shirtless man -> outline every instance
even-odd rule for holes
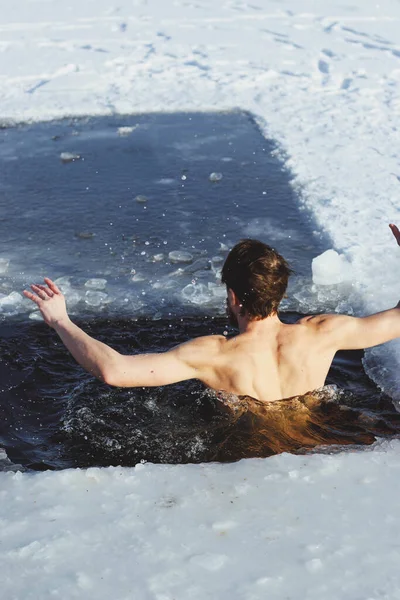
[[[189,341],[166,352],[126,356],[89,336],[69,319],[64,297],[54,282],[45,277],[45,285],[31,285],[32,292],[24,290],[25,296],[37,304],[46,323],[55,330],[65,345],[80,365],[97,378],[110,385],[121,387],[161,386],[191,379],[198,379],[211,388],[266,401],[272,401],[304,394],[323,386],[335,353],[339,350],[368,348],[400,337],[400,304],[395,308],[363,318],[332,314],[326,314],[302,318],[296,324],[283,324],[278,317],[278,306],[284,296],[291,271],[285,260],[272,248],[256,240],[243,240],[232,249],[227,258],[222,271],[222,281],[227,287],[227,310],[231,323],[238,325],[240,334],[228,340],[220,335],[205,336]],[[393,234],[400,246],[400,230],[394,225],[390,225]]]

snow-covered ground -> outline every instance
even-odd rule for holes
[[[400,6],[398,1],[282,0],[173,1],[151,0],[72,0],[61,3],[49,0],[0,1],[0,115],[3,122],[47,119],[69,115],[242,108],[253,112],[266,135],[279,141],[305,206],[332,240],[332,247],[343,253],[352,264],[354,288],[359,292],[353,309],[368,312],[393,306],[400,298],[399,255],[386,223],[399,221],[400,142]],[[1,574],[6,577],[3,598],[154,598],[158,600],[221,598],[400,598],[397,498],[399,447],[397,443],[365,452],[303,457],[285,456],[221,466],[143,467],[82,472],[72,471],[36,475],[0,473],[2,524]],[[400,353],[399,343],[367,352],[366,365],[371,376],[395,398],[400,399],[399,373]]]
[[[47,472],[40,475],[2,474],[1,572],[2,578],[1,597],[5,600],[83,599],[110,600],[206,600],[285,600],[397,600],[400,596],[400,524],[398,502],[400,494],[400,441],[362,452],[301,457],[286,454],[266,459],[253,459],[230,465],[213,464],[176,466],[140,464],[134,469],[112,468]]]

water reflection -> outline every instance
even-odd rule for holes
[[[299,453],[325,445],[370,445],[376,440],[376,436],[390,436],[400,432],[400,416],[393,412],[385,415],[351,407],[345,404],[349,395],[334,385],[329,385],[321,389],[304,395],[273,402],[262,402],[247,396],[238,397],[231,394],[223,393],[217,394],[221,409],[227,413],[230,422],[210,459],[224,462],[253,457],[265,457],[284,452]]]

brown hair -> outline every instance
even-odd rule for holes
[[[222,283],[226,284],[228,289],[232,289],[242,305],[242,314],[246,312],[250,319],[257,320],[265,318],[272,314],[277,312],[279,304],[284,296],[288,283],[289,276],[293,272],[284,258],[270,246],[257,240],[244,239],[234,246],[228,255],[222,269]]]

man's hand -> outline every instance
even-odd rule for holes
[[[399,228],[395,225],[394,224],[390,224],[389,226],[399,246],[400,246],[400,232]]]
[[[50,326],[54,328],[62,322],[68,321],[69,319],[66,308],[65,298],[55,283],[48,278],[44,278],[45,285],[30,285],[34,293],[24,290],[23,294],[38,306],[45,322]]]

